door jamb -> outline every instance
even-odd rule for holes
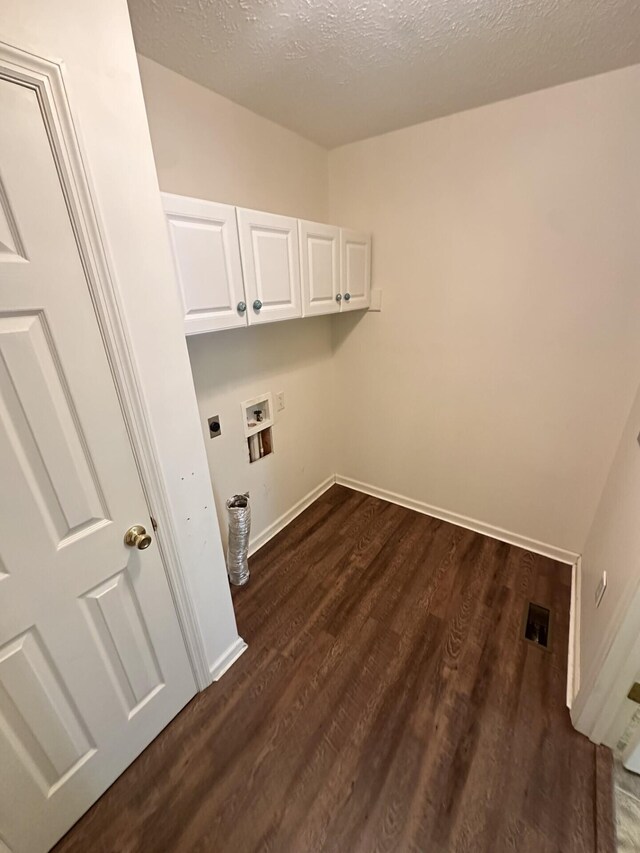
[[[196,684],[200,691],[212,683],[206,652],[185,569],[180,556],[166,492],[160,470],[126,326],[123,320],[122,308],[112,269],[102,237],[98,213],[77,127],[73,120],[65,85],[63,65],[35,55],[0,41],[0,78],[32,89],[36,94],[47,132],[86,278],[150,515],[158,524],[156,538]]]

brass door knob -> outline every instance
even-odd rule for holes
[[[149,547],[152,541],[151,537],[143,526],[139,525],[134,525],[127,530],[124,539],[125,544],[130,547],[134,547],[140,550],[144,550]]]

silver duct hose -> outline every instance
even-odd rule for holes
[[[251,514],[248,494],[235,495],[226,502],[229,518],[227,561],[227,568],[230,581],[233,585],[239,586],[245,584],[249,579],[250,574],[248,564],[248,552],[251,521]]]

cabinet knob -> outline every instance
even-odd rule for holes
[[[344,294],[344,300],[348,302],[351,298],[351,294],[348,292]]]
[[[342,298],[342,294],[338,293],[335,298],[336,302],[341,302]]]
[[[256,299],[253,303],[253,307],[255,311],[259,311],[263,306],[263,302],[258,299]]]
[[[242,301],[240,301],[237,305],[237,309],[239,313],[244,313],[246,310],[246,303]]]

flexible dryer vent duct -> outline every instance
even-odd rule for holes
[[[239,586],[244,584],[249,580],[248,553],[251,522],[251,516],[248,493],[243,495],[235,495],[226,502],[229,518],[227,562],[227,568],[230,581],[233,585]]]

